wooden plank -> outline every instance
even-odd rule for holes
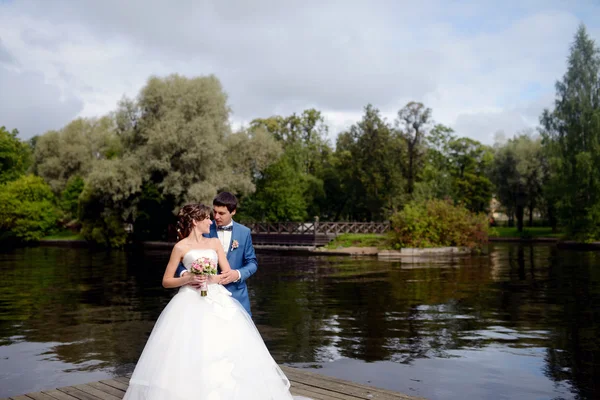
[[[305,393],[304,396],[315,399],[322,398],[333,400],[363,400],[364,398],[335,392],[311,386],[296,382],[292,382],[292,387],[295,391],[297,389]]]
[[[122,399],[125,393],[126,389],[126,387],[124,390],[118,389],[112,386],[99,382],[90,382],[92,383],[88,383],[88,385],[103,392],[108,393],[120,399]]]
[[[62,392],[70,395],[80,400],[99,400],[98,397],[91,395],[76,388],[71,386],[66,386],[68,387],[63,387],[56,389]]]
[[[55,400],[54,398],[46,394],[39,392],[37,393],[31,393],[27,394],[27,396],[34,400]]]
[[[368,399],[391,400],[395,399],[410,400],[421,399],[418,398],[387,390],[359,384],[352,382],[330,377],[285,366],[281,366],[282,370],[290,380],[307,385],[361,398]]]
[[[109,393],[99,390],[86,384],[82,384],[84,385],[77,385],[73,386],[73,387],[91,395],[95,396],[100,399],[105,400],[118,400],[122,398],[122,396],[120,397],[115,396]]]
[[[127,384],[117,381],[113,379],[109,379],[111,380],[103,380],[99,382],[101,383],[110,386],[114,388],[119,389],[125,391],[127,390],[128,386]]]
[[[13,396],[9,398],[12,400],[31,400],[31,398],[24,395],[17,395],[19,396]]]
[[[320,394],[309,391],[304,390],[303,388],[300,388],[293,386],[289,389],[292,395],[302,396],[315,400],[337,400],[327,395]]]
[[[127,377],[119,376],[121,377],[115,377],[114,380],[124,383],[128,385],[130,379]]]
[[[76,398],[65,393],[59,391],[55,389],[51,390],[45,390],[41,392],[45,394],[46,394],[56,399],[61,400],[76,400]]]

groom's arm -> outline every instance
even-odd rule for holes
[[[182,263],[183,262],[180,262],[177,269],[175,273],[175,277],[180,277],[183,272],[187,272],[187,270]]]
[[[244,282],[257,271],[258,264],[254,249],[252,242],[250,230],[248,230],[247,237],[245,243],[243,259],[243,266],[237,269],[240,273],[240,282]]]

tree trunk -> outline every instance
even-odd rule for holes
[[[516,212],[517,224],[518,232],[522,232],[523,230],[524,211],[524,207],[521,205],[517,205]]]
[[[534,207],[535,206],[531,205],[528,207],[529,211],[529,217],[528,226],[531,227],[533,226],[533,215]]]

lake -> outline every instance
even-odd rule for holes
[[[432,399],[492,398],[497,399],[600,399],[600,252],[562,250],[550,245],[491,244],[487,255],[467,258],[439,259],[420,264],[379,261],[373,258],[328,257],[258,252],[259,270],[249,281],[254,320],[273,356],[280,363],[344,379]],[[0,397],[105,379],[131,372],[160,313],[175,292],[161,287],[162,276],[170,251],[163,249],[143,249],[111,252],[69,247],[35,247],[0,251]]]

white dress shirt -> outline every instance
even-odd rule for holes
[[[223,247],[225,254],[227,255],[231,247],[231,245],[232,231],[227,231],[219,230],[217,226],[217,234],[220,241]],[[232,220],[229,224],[224,226],[225,227],[231,227],[233,226],[233,222]]]
[[[230,229],[229,231],[219,230],[217,226],[217,234],[226,255],[227,255],[231,248],[232,231]],[[233,282],[237,282],[241,279],[241,275],[240,271],[236,270],[236,271],[238,275],[238,279]],[[233,226],[233,222],[232,220],[229,224],[224,226],[224,227],[228,227]]]

